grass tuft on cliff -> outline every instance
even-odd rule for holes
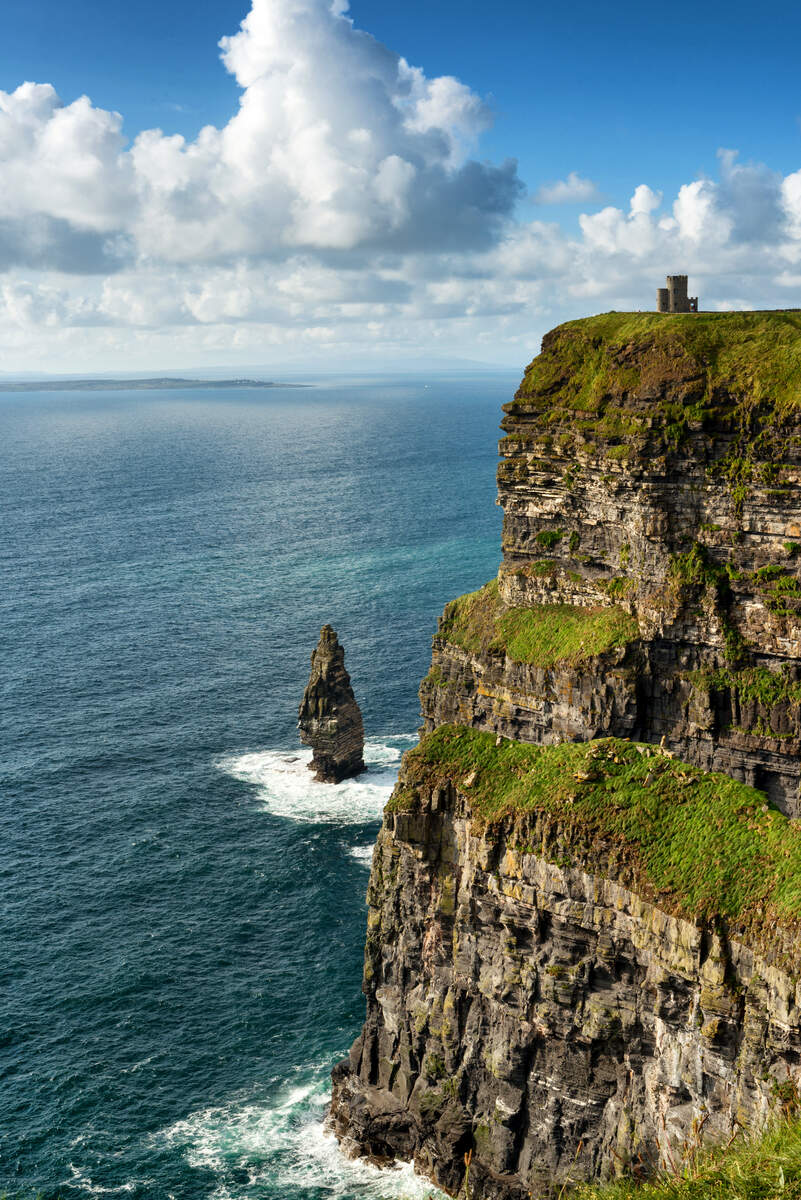
[[[653,746],[612,738],[546,747],[504,740],[496,747],[496,735],[462,726],[444,725],[427,735],[405,757],[401,783],[387,806],[391,810],[415,807],[420,788],[452,782],[467,800],[474,818],[489,823],[520,814],[543,815],[552,832],[528,849],[535,854],[598,873],[610,873],[663,910],[690,920],[723,918],[731,935],[791,966],[801,953],[801,822],[793,822],[768,803],[764,793],[719,773],[708,773],[684,763]],[[565,845],[571,861],[564,862]]]
[[[540,605],[526,608],[508,608],[499,597],[498,580],[492,580],[477,591],[460,597],[446,605],[438,634],[447,641],[475,654],[502,652],[514,660],[547,669],[559,662],[574,666],[583,661],[629,642],[638,636],[637,620],[619,607],[582,608],[563,604]]]
[[[796,1119],[783,1122],[763,1136],[755,1139],[744,1138],[725,1149],[702,1153],[693,1164],[680,1173],[662,1176],[647,1182],[623,1180],[604,1185],[581,1185],[564,1193],[568,1200],[770,1200],[801,1200],[801,1122]]]

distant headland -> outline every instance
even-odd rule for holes
[[[92,391],[165,390],[199,388],[215,389],[236,387],[257,389],[276,388],[293,388],[309,386],[305,384],[275,382],[250,379],[216,379],[210,380],[167,377],[127,379],[108,378],[27,380],[23,381],[0,380],[0,391],[13,392],[56,391]]]

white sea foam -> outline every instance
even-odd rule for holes
[[[372,843],[368,845],[358,846],[351,848],[349,852],[352,857],[365,866],[369,868],[371,865],[374,847]]]
[[[413,735],[403,735],[365,744],[366,771],[357,777],[335,785],[316,782],[308,769],[312,751],[306,748],[291,752],[270,749],[229,756],[218,760],[216,766],[236,779],[256,787],[258,798],[265,810],[273,815],[296,821],[347,824],[362,823],[379,818],[394,785],[402,751],[416,740]]]
[[[94,1184],[89,1176],[82,1170],[69,1162],[70,1178],[66,1181],[70,1186],[79,1187],[91,1195],[122,1195],[132,1193],[139,1185],[149,1181],[133,1180],[129,1181],[124,1184],[115,1186],[103,1186],[99,1184]]]
[[[342,1154],[334,1137],[324,1129],[323,1118],[328,1097],[329,1080],[327,1066],[304,1072],[301,1081],[278,1090],[271,1101],[245,1101],[199,1111],[173,1125],[161,1135],[171,1146],[182,1149],[188,1165],[209,1171],[216,1181],[211,1200],[242,1200],[266,1194],[286,1197],[307,1192],[323,1194],[331,1200],[423,1200],[444,1198],[440,1192],[414,1172],[410,1164],[382,1170],[362,1160],[350,1160]]]

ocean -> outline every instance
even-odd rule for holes
[[[15,1197],[128,1197],[139,1200],[363,1200],[428,1197],[432,1189],[406,1169],[389,1172],[346,1160],[322,1127],[332,1065],[347,1052],[363,1021],[361,977],[366,887],[372,846],[402,751],[416,740],[419,682],[427,669],[437,616],[448,599],[479,586],[497,571],[501,530],[494,481],[500,408],[518,382],[512,376],[328,379],[304,389],[0,393],[2,756],[0,783],[0,1189]],[[329,621],[338,632],[367,730],[367,774],[336,787],[314,783],[296,733],[297,710],[321,624]]]

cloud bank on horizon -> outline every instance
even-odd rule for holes
[[[242,90],[239,108],[223,128],[205,127],[193,141],[149,129],[127,144],[121,115],[96,108],[86,96],[64,105],[50,84],[25,83],[0,95],[0,347],[7,369],[226,360],[334,353],[351,357],[424,351],[523,363],[539,334],[559,320],[604,308],[648,308],[665,271],[688,270],[705,307],[761,307],[797,303],[801,290],[801,170],[784,176],[761,165],[740,164],[734,151],[719,152],[719,178],[690,180],[670,199],[643,182],[625,207],[601,204],[598,186],[574,170],[565,180],[542,183],[531,198],[539,205],[587,205],[573,231],[552,220],[528,219],[515,163],[490,164],[473,157],[493,114],[476,92],[452,76],[431,78],[351,23],[344,0],[255,0],[239,31],[220,41],[221,59]]]

